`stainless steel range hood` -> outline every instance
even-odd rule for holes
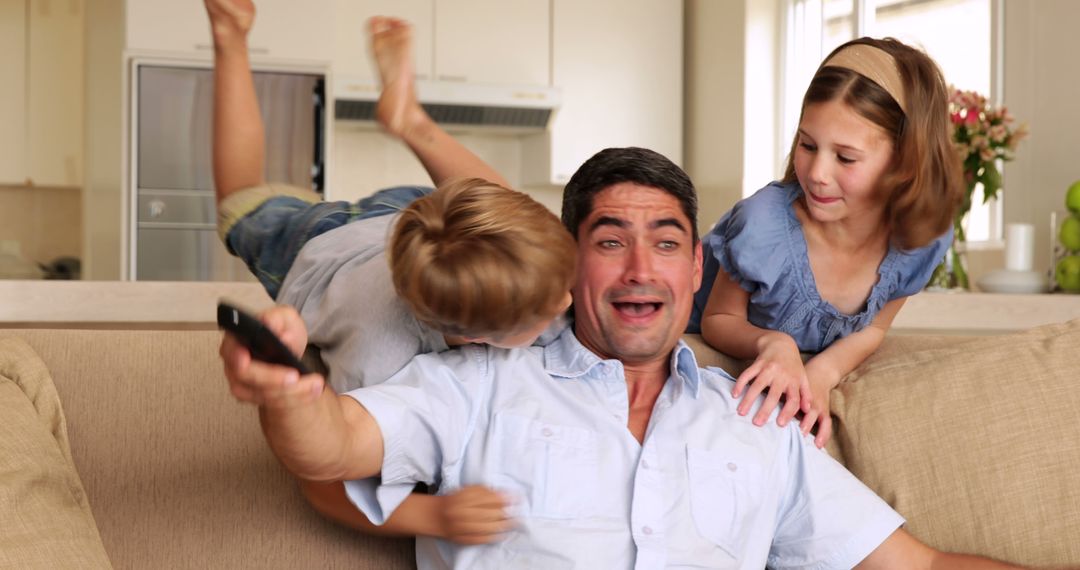
[[[561,101],[559,90],[552,87],[479,84],[443,81],[417,80],[417,96],[428,114],[438,123],[453,127],[459,131],[476,130],[480,131],[495,130],[509,132],[534,133],[544,131],[552,119]],[[367,79],[345,77],[334,80],[334,115],[336,120],[357,121],[374,121],[376,104],[379,94],[379,84]]]

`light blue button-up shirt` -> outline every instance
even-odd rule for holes
[[[436,485],[442,495],[466,485],[483,484],[518,498],[512,510],[520,525],[503,540],[490,545],[464,546],[423,538],[416,541],[420,570],[442,568],[496,569],[515,568],[651,569],[656,568],[850,568],[860,561],[905,521],[841,466],[800,434],[794,422],[784,429],[771,422],[760,428],[735,412],[739,402],[731,397],[732,378],[719,369],[699,369],[690,348],[681,342],[672,354],[671,374],[657,400],[642,445],[628,431],[628,391],[621,362],[597,358],[568,330],[548,346],[509,350],[476,345],[419,357],[386,383],[348,393],[371,412],[383,431],[385,453],[381,479],[346,483],[351,500],[376,523],[383,521],[419,481]]]

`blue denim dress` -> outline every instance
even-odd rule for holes
[[[887,302],[920,292],[952,242],[952,229],[926,246],[912,250],[904,250],[891,246],[878,268],[879,279],[872,289],[862,312],[846,315],[820,297],[810,266],[806,241],[792,204],[803,195],[799,185],[774,182],[749,197],[738,202],[732,210],[725,214],[702,240],[704,252],[704,269],[702,286],[695,296],[688,333],[699,333],[702,314],[720,267],[750,295],[747,316],[750,323],[761,328],[780,331],[792,335],[802,352],[819,353],[837,340],[867,327]]]

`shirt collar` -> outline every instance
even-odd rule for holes
[[[621,368],[622,363],[614,359],[604,360],[582,345],[574,333],[573,326],[568,326],[561,335],[545,347],[543,355],[545,370],[551,376],[566,378],[578,378],[586,375],[595,368],[614,365]],[[699,368],[693,351],[681,338],[672,352],[670,363],[670,370],[683,380],[685,386],[696,399],[700,385]]]

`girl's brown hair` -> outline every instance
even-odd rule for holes
[[[573,239],[554,214],[526,194],[508,189],[481,179],[472,178],[449,182],[429,195],[414,202],[402,211],[390,239],[389,254],[393,283],[398,294],[410,307],[418,319],[443,333],[476,337],[498,337],[517,332],[559,312],[575,277],[576,247]]]
[[[878,190],[886,201],[885,217],[894,242],[904,250],[925,246],[949,229],[964,195],[960,155],[953,149],[948,114],[948,92],[942,75],[936,63],[927,55],[894,39],[859,38],[835,49],[817,71],[808,88],[802,104],[802,113],[809,105],[840,100],[860,115],[877,125],[892,137],[894,151],[891,165],[878,182]],[[850,69],[828,65],[830,58],[851,44],[869,45],[885,51],[894,59],[903,85],[906,113],[886,90],[868,78]],[[784,182],[789,183],[798,181],[793,164],[799,138],[797,134],[791,146]]]

